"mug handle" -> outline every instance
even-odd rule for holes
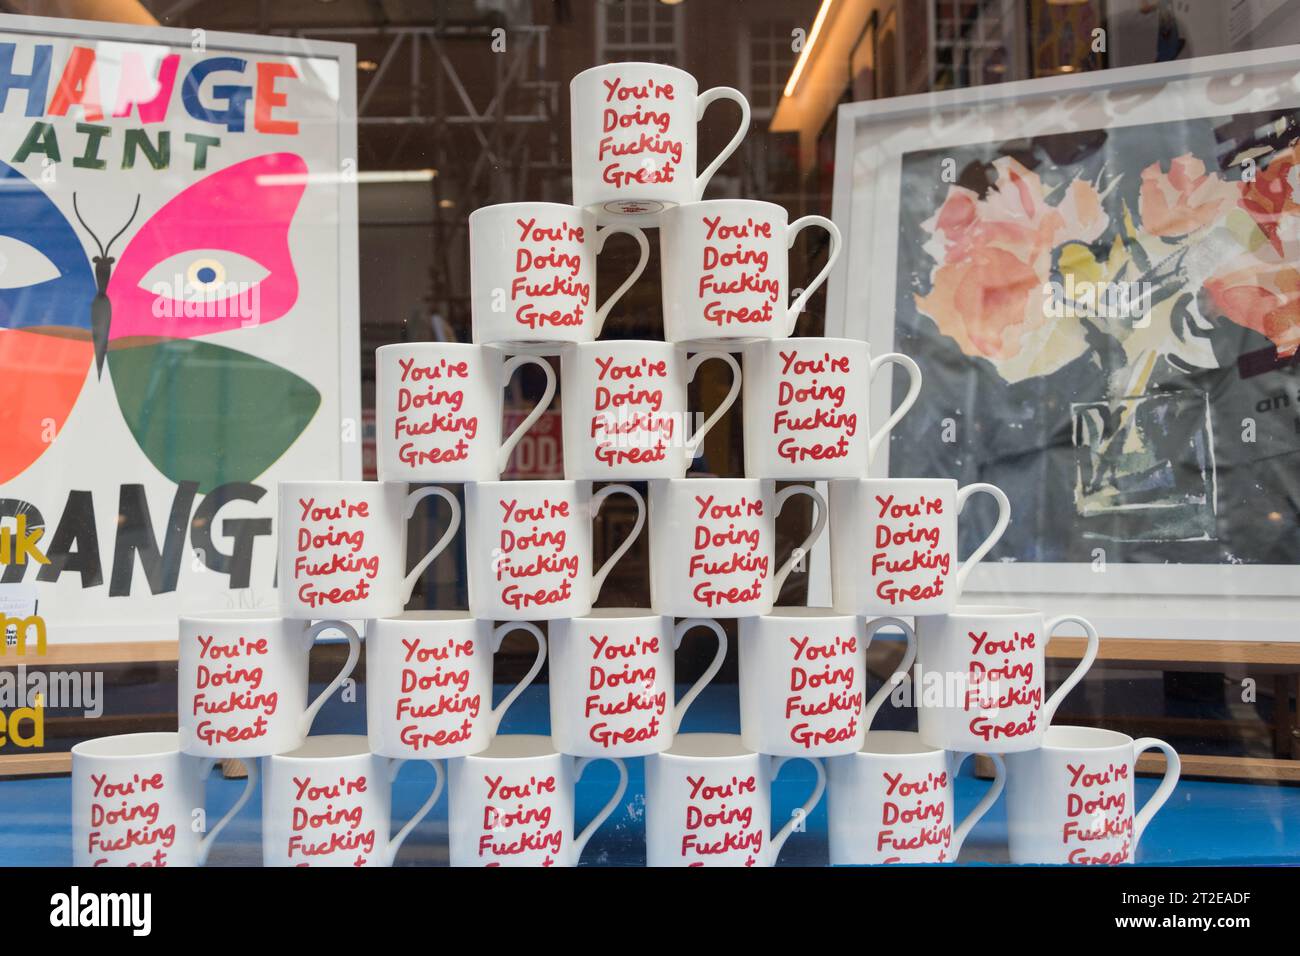
[[[630,548],[645,525],[646,509],[644,499],[636,490],[625,484],[617,483],[604,486],[591,497],[591,519],[593,523],[598,515],[603,501],[612,494],[623,491],[637,502],[638,513],[634,528],[593,576],[591,601],[593,605],[598,598],[604,582],[609,573],[617,562]]]
[[[804,309],[808,300],[826,280],[838,257],[842,242],[842,236],[837,226],[828,218],[818,215],[809,215],[800,218],[789,224],[787,232],[787,250],[792,249],[799,233],[810,226],[819,226],[829,232],[831,243],[826,264],[810,283],[787,309],[785,336],[792,336],[798,316]]]
[[[770,838],[769,847],[772,865],[775,865],[780,850],[793,831],[797,819],[804,818],[819,804],[826,787],[826,774],[823,762],[819,759],[808,757],[773,757],[771,776],[773,780],[778,776],[782,767],[791,760],[806,760],[815,768],[817,779],[813,791],[800,808],[800,813],[792,816],[790,820]]]
[[[1075,615],[1062,615],[1047,621],[1044,627],[1044,652],[1053,632],[1063,623],[1074,622],[1083,627],[1087,635],[1088,643],[1085,653],[1080,662],[1069,676],[1048,699],[1042,711],[1042,724],[1044,731],[1050,725],[1056,710],[1067,694],[1080,682],[1095,660],[1099,650],[1099,636],[1092,624],[1082,617]]]
[[[451,510],[451,519],[446,530],[429,551],[406,576],[403,582],[404,591],[403,606],[409,602],[416,582],[431,563],[447,546],[458,530],[461,523],[461,507],[454,494],[443,487],[435,485],[417,489],[408,495],[404,512],[404,520],[408,521],[412,517],[419,502],[432,495],[437,495],[447,502]]]
[[[896,627],[904,633],[907,643],[904,656],[898,667],[888,680],[881,686],[869,702],[863,716],[864,732],[869,731],[877,713],[893,689],[907,680],[911,672],[917,654],[917,643],[915,631],[911,625],[896,617],[879,617],[869,622],[865,634],[868,645],[877,631],[886,626]]]
[[[903,400],[879,429],[871,435],[868,445],[868,463],[874,458],[880,444],[900,420],[911,408],[919,395],[922,383],[920,370],[914,360],[900,353],[892,352],[877,356],[869,365],[869,380],[873,380],[880,368],[887,364],[896,364],[905,369],[909,376],[909,389]]]
[[[254,759],[241,760],[246,769],[247,777],[245,786],[236,802],[200,840],[198,845],[197,862],[200,866],[205,864],[210,852],[213,842],[231,820],[248,802],[259,779],[258,761]],[[200,778],[205,780],[217,762],[215,758],[203,758],[203,762],[200,766]]]
[[[675,704],[675,711],[672,732],[676,734],[686,711],[702,691],[717,674],[725,660],[728,644],[725,632],[719,623],[715,620],[703,618],[687,618],[677,624],[674,632],[673,645],[674,652],[679,648],[686,633],[696,627],[702,626],[711,630],[717,638],[717,648],[713,659],[702,676]]]
[[[326,701],[342,684],[349,677],[359,660],[360,646],[360,639],[354,627],[345,621],[337,620],[323,620],[312,625],[306,633],[308,648],[314,645],[319,635],[325,630],[336,629],[346,637],[349,645],[348,657],[343,667],[331,682],[306,709],[300,719],[300,736],[304,737],[308,736],[315,717]]]
[[[556,392],[556,379],[554,371],[549,362],[537,356],[529,355],[519,355],[511,358],[504,363],[502,370],[502,379],[503,385],[513,377],[514,372],[527,363],[541,367],[546,377],[546,384],[542,398],[538,401],[525,418],[502,443],[497,456],[497,476],[504,472],[514,449],[523,436],[549,407]]]
[[[594,331],[596,336],[600,335],[609,312],[642,274],[648,262],[649,254],[649,243],[642,229],[617,223],[596,229],[594,248],[595,254],[600,254],[606,241],[611,234],[621,233],[630,236],[636,240],[640,250],[640,259],[625,281],[608,296],[604,304],[597,308],[594,317]]]
[[[625,792],[628,781],[626,765],[622,759],[602,757],[579,759],[575,766],[575,781],[580,780],[588,766],[599,760],[607,760],[615,765],[619,774],[619,781],[613,794],[609,800],[574,840],[574,861],[576,865],[588,841],[601,824],[610,816]]]
[[[990,495],[997,501],[999,508],[999,515],[993,530],[957,571],[954,590],[958,596],[964,588],[965,581],[970,572],[1000,539],[1009,523],[1010,517],[1010,507],[1008,498],[1002,490],[994,485],[986,483],[972,483],[959,489],[956,498],[957,516],[961,513],[969,497],[975,493],[982,492]]]
[[[385,861],[385,866],[391,866],[402,844],[414,828],[431,810],[438,800],[444,788],[445,774],[442,764],[434,760],[427,760],[426,762],[435,770],[435,785],[430,795],[416,812],[388,842]],[[407,761],[397,758],[389,758],[389,787],[394,784],[397,776]]]
[[[814,487],[806,485],[792,485],[777,493],[774,500],[775,512],[774,518],[779,515],[785,502],[795,494],[805,495],[813,499],[816,504],[816,513],[812,528],[809,534],[799,546],[793,550],[790,556],[778,570],[773,579],[773,596],[774,602],[799,556],[808,552],[824,530],[827,519],[827,504],[824,498]]]
[[[707,185],[717,170],[730,156],[742,141],[748,130],[751,118],[750,107],[747,100],[741,92],[733,88],[720,86],[709,89],[697,97],[697,107],[696,124],[700,122],[708,106],[718,99],[729,99],[734,101],[740,106],[742,114],[741,121],[736,132],[728,143],[701,174],[696,179],[693,201],[700,201]]]
[[[685,445],[688,462],[698,456],[700,447],[706,435],[732,406],[741,392],[742,376],[740,366],[731,354],[720,351],[702,351],[691,356],[687,362],[687,372],[688,382],[693,381],[700,366],[706,361],[713,359],[721,360],[729,366],[733,374],[731,387],[727,395]]]
[[[547,648],[545,639],[539,628],[531,622],[519,621],[511,621],[499,625],[492,634],[492,651],[494,655],[499,651],[506,635],[516,630],[523,630],[530,634],[537,642],[537,653],[530,669],[524,677],[515,685],[498,706],[490,712],[491,732],[495,734],[500,722],[506,711],[526,688],[534,681],[546,658]]]
[[[1154,816],[1167,800],[1179,781],[1181,769],[1181,759],[1172,746],[1160,739],[1146,737],[1134,741],[1134,767],[1136,773],[1136,759],[1142,752],[1152,749],[1159,749],[1165,754],[1167,763],[1164,776],[1159,786],[1137,814],[1134,821],[1133,857],[1136,857],[1137,846],[1146,827]]]
[[[951,862],[955,862],[966,839],[975,824],[979,822],[1000,796],[1005,786],[1006,767],[1003,757],[998,754],[988,754],[994,765],[995,771],[993,780],[978,803],[963,819],[953,832],[950,843]],[[955,759],[951,772],[954,782],[955,794],[955,778],[963,764],[972,754],[967,752],[960,752],[953,755]]]

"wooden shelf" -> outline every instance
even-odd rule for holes
[[[1284,667],[1300,670],[1300,643],[1171,640],[1106,637],[1101,640],[1097,663],[1121,663],[1134,666],[1188,663],[1238,663]],[[142,662],[175,662],[178,656],[178,644],[174,641],[90,644],[56,644],[48,646],[46,654],[0,655],[0,667],[74,665],[99,663],[108,664]],[[1047,656],[1051,659],[1080,659],[1087,641],[1078,637],[1054,637],[1048,645]]]
[[[148,641],[142,642],[85,643],[81,644],[49,644],[44,654],[29,653],[21,656],[9,654],[0,655],[0,669],[15,667],[22,665],[29,667],[51,667],[67,665],[110,664],[149,662],[175,662],[178,658],[178,641]]]
[[[1273,758],[1227,757],[1211,755],[1190,754],[1180,756],[1182,776],[1224,779],[1241,779],[1272,782],[1300,782],[1300,761]],[[1138,758],[1138,772],[1160,774],[1164,773],[1165,761],[1163,754],[1147,753]]]
[[[1184,663],[1203,663],[1269,665],[1300,670],[1300,643],[1216,641],[1159,639],[1141,639],[1110,637],[1101,639],[1097,664],[1120,663],[1135,667],[1149,665],[1157,669],[1163,666]],[[1049,659],[1080,659],[1088,642],[1083,637],[1053,637],[1046,650]]]
[[[69,774],[71,769],[71,753],[40,753],[38,754],[16,754],[0,755],[0,777],[54,774]]]

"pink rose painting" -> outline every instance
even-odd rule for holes
[[[1300,458],[1300,116],[1266,115],[1177,121],[903,155],[895,346],[921,363],[929,409],[911,413],[892,434],[889,468],[892,475],[959,474],[960,479],[993,481],[1009,492],[1017,517],[994,556],[1003,560],[1089,561],[1099,545],[1116,560],[1218,562],[1300,561],[1293,477]],[[951,448],[934,446],[946,423],[961,423]]]
[[[1187,153],[1171,160],[1167,170],[1154,163],[1142,170],[1138,209],[1140,221],[1146,231],[1156,236],[1172,239],[1188,236],[1214,223],[1239,199],[1239,190],[1216,175],[1207,173],[1205,163]]]
[[[1294,357],[1300,347],[1300,272],[1297,268],[1299,249],[1284,250],[1280,256],[1270,248],[1245,256],[1238,263],[1207,280],[1205,287],[1210,299],[1225,317],[1270,339],[1276,347],[1279,357]]]
[[[1297,185],[1300,181],[1300,168],[1294,147],[1279,154],[1250,181],[1239,184],[1236,200],[1240,208],[1246,211],[1257,228],[1258,235],[1249,234],[1245,249],[1206,280],[1204,288],[1217,311],[1224,317],[1268,338],[1276,347],[1280,358],[1295,356],[1300,346],[1300,259],[1300,204],[1297,200]]]
[[[1092,242],[1107,228],[1108,220],[1095,189],[1087,182],[1073,181],[1056,203],[1049,201],[1039,177],[1008,156],[995,161],[997,180],[983,200],[967,189],[953,186],[940,209],[923,226],[937,239],[931,293],[916,297],[917,308],[936,322],[940,331],[954,339],[965,354],[989,359],[1009,381],[1051,372],[1084,351],[1084,339],[1080,325],[1053,322],[1044,307],[1054,251],[1069,241]]]

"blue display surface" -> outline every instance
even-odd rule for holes
[[[1300,788],[1273,785],[1182,780],[1144,834],[1137,853],[1138,864],[1177,865],[1278,864],[1300,860],[1300,828],[1285,824],[1300,818]],[[68,866],[72,864],[70,790],[68,777],[4,781],[0,787],[0,866]],[[638,866],[644,864],[644,759],[628,759],[629,787],[619,805],[589,843],[581,861],[587,865]],[[258,866],[261,862],[260,791],[217,838],[208,865]],[[409,837],[397,857],[398,866],[445,865],[447,861],[447,803],[445,795]],[[695,702],[683,720],[682,732],[739,732],[734,686],[711,686]],[[1001,798],[967,838],[959,863],[1007,862],[1005,805]],[[782,865],[825,865],[828,859],[825,800],[806,819],[806,831],[793,833],[781,852]],[[424,802],[434,778],[430,766],[415,760],[398,774],[393,803],[394,830]],[[503,719],[501,733],[547,733],[549,725],[546,685],[529,687]],[[773,815],[778,824],[808,797],[815,775],[806,762],[792,761],[773,785]],[[618,777],[612,765],[599,761],[590,767],[577,789],[577,827],[582,828],[609,798]],[[315,733],[358,733],[364,726],[363,702],[344,706],[333,700],[317,721]],[[215,821],[235,802],[245,782],[224,779],[214,770],[208,789],[208,820]],[[970,760],[957,780],[957,816],[959,820],[976,803],[989,782],[974,777]],[[1138,777],[1136,800],[1140,806],[1158,785],[1158,777]],[[496,699],[503,697],[507,688],[497,687]]]

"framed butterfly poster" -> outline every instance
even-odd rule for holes
[[[50,643],[174,639],[177,613],[237,606],[275,606],[275,492],[281,479],[360,478],[360,398],[355,158],[355,65],[351,45],[0,15],[0,524],[14,539],[39,533],[38,555],[0,567],[0,583],[34,589]]]
[[[994,483],[1011,499],[1012,522],[966,584],[972,603],[1026,603],[1051,612],[1084,612],[1110,637],[1296,641],[1300,606],[1300,137],[1299,48],[1285,47],[842,106],[838,118],[834,217],[846,243],[829,285],[828,333],[868,339],[877,354],[896,349],[916,359],[924,379],[919,399],[871,463],[875,475]],[[996,516],[973,501],[961,521],[963,555],[989,534]],[[873,386],[873,410],[901,401],[905,382],[881,375]]]

